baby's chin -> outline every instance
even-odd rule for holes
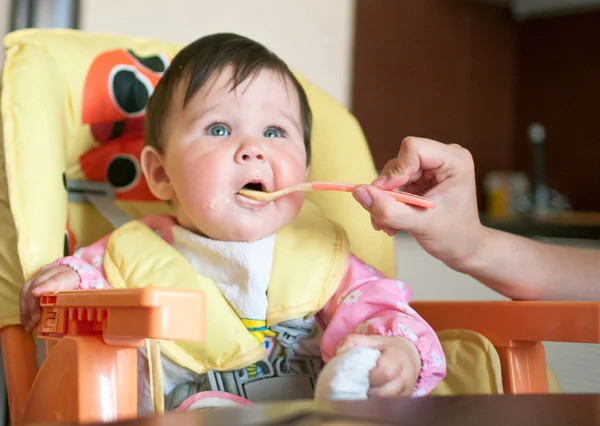
[[[209,228],[200,229],[198,233],[212,239],[221,241],[242,242],[253,242],[258,241],[276,233],[288,225],[292,221],[256,220],[247,219],[233,225],[231,220],[216,224]]]
[[[253,212],[245,209],[235,208],[216,208],[208,212],[204,211],[200,214],[189,217],[178,217],[181,225],[196,233],[205,237],[220,241],[245,242],[252,242],[260,240],[278,232],[294,221],[299,212],[301,204],[277,203],[277,205],[263,212]]]

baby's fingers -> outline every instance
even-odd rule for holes
[[[39,320],[40,316],[39,298],[33,296],[30,294],[26,299],[22,300],[21,307],[20,316],[21,322],[26,331],[29,332],[32,330]]]
[[[401,374],[393,380],[388,382],[383,385],[379,387],[372,387],[369,391],[369,396],[383,397],[404,396],[410,396],[414,387],[414,383],[410,383],[404,375]]]
[[[63,270],[50,275],[43,274],[31,283],[27,283],[24,287],[24,292],[20,302],[21,308],[21,321],[26,330],[29,332],[35,327],[40,320],[41,316],[40,297],[43,293],[64,290],[73,289],[74,287],[72,270]]]
[[[39,320],[41,315],[40,298],[32,293],[27,301],[27,311],[29,314],[29,321],[33,323],[32,326],[34,326]]]
[[[41,282],[38,280],[39,283],[32,289],[32,294],[37,297],[39,297],[46,292],[52,292],[64,290],[71,290],[75,289],[77,284],[74,279],[74,271],[70,269],[66,269],[47,277],[45,281]]]
[[[402,361],[396,357],[390,356],[384,349],[379,359],[375,368],[371,372],[369,378],[371,388],[378,388],[383,387],[389,383],[394,381],[402,374]]]
[[[337,354],[341,353],[352,348],[356,346],[363,346],[370,347],[375,349],[379,349],[382,344],[382,336],[376,336],[360,334],[351,334],[346,337],[339,345],[336,351]]]
[[[32,316],[35,310],[39,303],[36,303],[36,298],[31,294],[31,290],[32,282],[28,281],[22,287],[19,301],[20,315],[20,320],[25,329],[29,332],[33,327],[34,323],[32,324],[33,321]]]

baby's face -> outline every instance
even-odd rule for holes
[[[283,228],[297,216],[303,201],[302,193],[291,194],[269,203],[253,201],[236,193],[243,187],[259,188],[265,191],[272,191],[304,182],[307,176],[306,157],[298,96],[291,82],[284,81],[281,75],[266,70],[240,84],[235,90],[231,90],[232,71],[227,68],[212,77],[182,110],[181,106],[186,84],[182,84],[177,92],[164,129],[163,154],[153,154],[164,170],[164,175],[150,167],[144,167],[150,186],[159,189],[154,193],[161,199],[173,201],[179,224],[191,230],[217,240],[252,241],[263,238]],[[156,179],[165,181],[157,186],[151,182]]]

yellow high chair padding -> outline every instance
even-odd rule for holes
[[[19,324],[18,301],[20,287],[24,281],[23,274],[16,249],[18,242],[17,232],[10,207],[9,200],[8,186],[6,176],[6,172],[5,157],[0,154],[0,227],[2,238],[2,243],[0,249],[0,328],[7,324]],[[0,146],[3,146],[3,136],[0,131]]]
[[[445,380],[433,390],[432,395],[497,394],[504,393],[502,378],[501,362],[495,347],[487,338],[480,334],[469,330],[444,330],[437,333],[449,366]],[[559,383],[552,370],[547,368],[549,393],[558,393],[562,391]]]
[[[94,34],[71,30],[27,29],[5,36],[6,57],[0,96],[2,127],[0,143],[0,232],[4,241],[0,251],[0,334],[5,361],[13,424],[18,424],[24,405],[36,406],[38,394],[28,394],[36,371],[31,342],[18,325],[18,296],[23,282],[43,266],[72,251],[74,245],[84,246],[112,231],[111,223],[90,204],[78,198],[76,186],[67,194],[63,174],[67,185],[96,178],[104,183],[116,159],[129,164],[131,175],[127,184],[113,188],[117,204],[135,218],[151,214],[169,212],[168,206],[147,199],[135,157],[140,141],[137,129],[144,110],[129,115],[100,107],[106,101],[108,82],[100,79],[118,69],[133,73],[152,87],[161,76],[161,64],[167,64],[181,46],[161,41],[108,34]],[[547,391],[545,359],[538,343],[544,340],[600,343],[600,326],[581,329],[577,324],[600,324],[600,305],[502,302],[498,305],[492,303],[420,302],[412,305],[440,334],[448,359],[448,379],[435,392],[444,394],[463,393],[524,392]],[[314,118],[310,180],[360,182],[371,182],[376,176],[376,171],[364,136],[355,118],[337,102],[299,75],[312,107]],[[306,197],[315,203],[328,218],[338,223],[346,230],[354,253],[389,276],[395,276],[393,239],[372,229],[368,215],[349,194],[311,193]],[[53,381],[52,373],[48,368],[36,377],[36,382]],[[62,414],[49,411],[44,418],[47,422]],[[476,365],[477,376],[466,370],[468,364]],[[502,389],[499,382],[498,358],[502,367]],[[496,323],[506,323],[508,327],[497,329]],[[514,374],[514,370],[523,372],[522,377]],[[542,325],[535,318],[545,318]],[[78,347],[87,347],[83,340]]]
[[[556,375],[553,370],[549,367],[547,368],[548,382],[548,387],[549,393],[554,394],[562,393],[563,391],[559,381]]]
[[[480,334],[466,330],[446,330],[438,333],[446,358],[447,364],[453,367],[447,371],[446,379],[433,390],[432,395],[479,394],[496,394],[503,393],[501,368],[498,354],[492,343]]]

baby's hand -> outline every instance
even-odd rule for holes
[[[355,334],[347,337],[338,349],[337,354],[356,346],[366,346],[380,350],[381,354],[376,366],[371,372],[369,377],[370,385],[369,395],[385,397],[396,396],[411,396],[419,376],[421,360],[418,350],[412,342],[402,337]]]
[[[77,289],[80,281],[79,275],[72,269],[67,266],[60,265],[40,270],[37,274],[23,285],[20,295],[20,320],[25,329],[29,332],[36,326],[40,319],[41,311],[39,303],[41,294],[47,292],[70,290]]]

